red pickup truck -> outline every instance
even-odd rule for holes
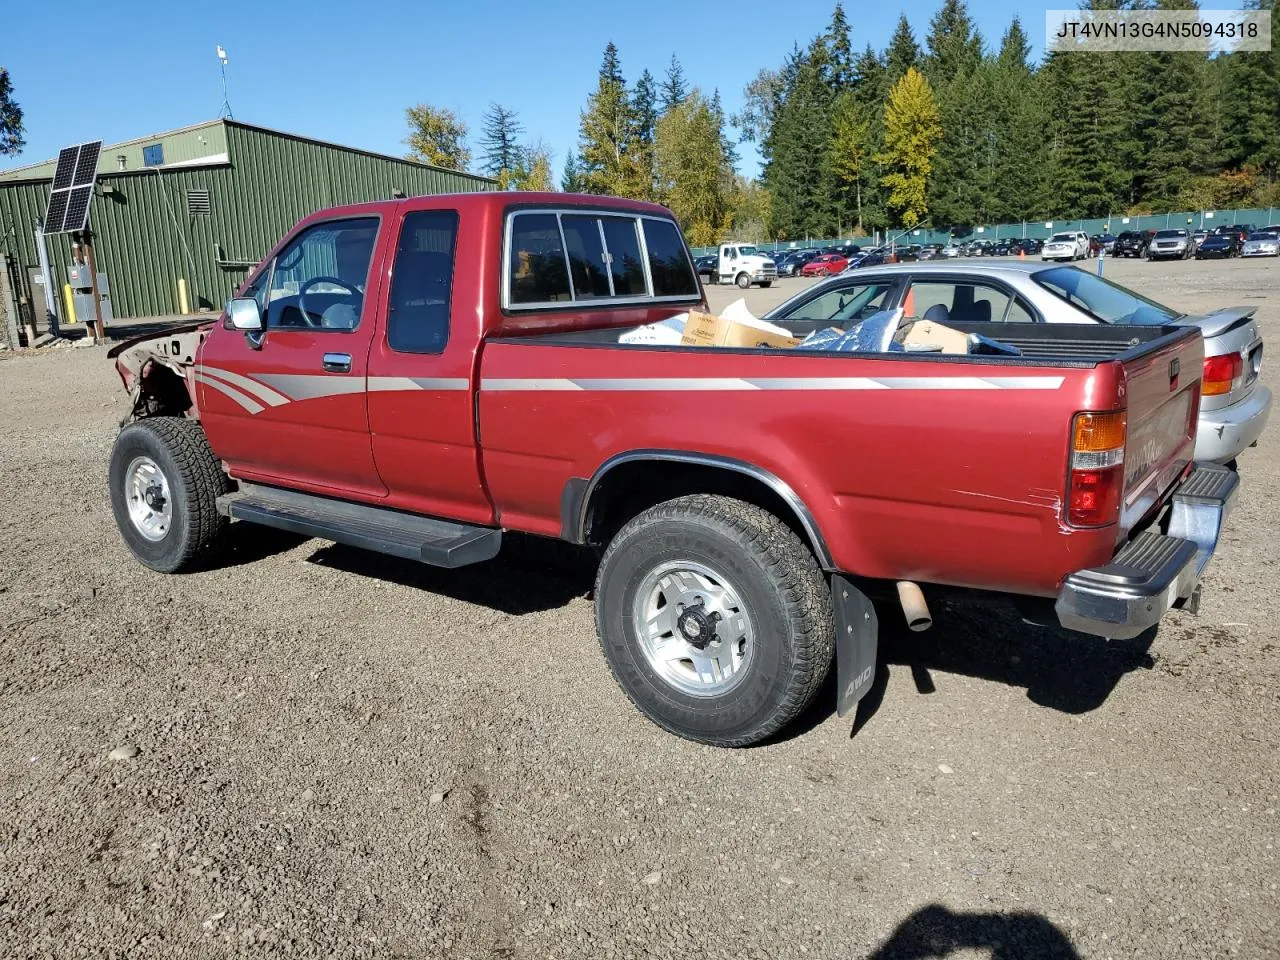
[[[265,524],[447,568],[485,561],[497,555],[504,531],[523,531],[602,548],[594,601],[602,652],[620,686],[644,713],[675,734],[718,745],[747,745],[774,734],[807,706],[835,661],[841,714],[857,703],[872,682],[878,622],[871,594],[895,584],[910,621],[928,622],[927,601],[917,585],[940,584],[1042,599],[1066,628],[1124,638],[1153,626],[1170,607],[1196,604],[1200,579],[1237,486],[1235,472],[1191,462],[1199,401],[1201,334],[1185,328],[1003,324],[1001,334],[1020,356],[866,353],[619,343],[620,332],[706,305],[690,254],[670,211],[648,203],[561,194],[490,193],[405,199],[325,210],[303,219],[264,260],[218,320],[124,343],[110,351],[133,403],[110,460],[113,511],[125,541],[142,563],[167,573],[210,562],[230,520]],[[830,322],[790,319],[791,333],[802,336]]]

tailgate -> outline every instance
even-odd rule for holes
[[[1198,416],[1203,352],[1203,338],[1197,333],[1153,341],[1151,352],[1124,360],[1127,424],[1124,464],[1124,490],[1121,508],[1120,525],[1125,535],[1161,502],[1181,476],[1192,458]]]

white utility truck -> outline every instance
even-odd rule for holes
[[[718,284],[735,284],[742,289],[748,289],[753,283],[768,288],[777,277],[777,268],[775,262],[769,257],[760,253],[755,245],[738,242],[720,244],[717,270],[714,278]]]

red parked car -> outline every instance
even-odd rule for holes
[[[826,254],[814,258],[801,269],[801,276],[828,276],[840,273],[848,266],[848,258],[840,254]]]
[[[758,743],[800,715],[835,669],[837,709],[844,716],[873,685],[879,616],[904,615],[921,628],[930,618],[917,581],[1040,599],[1040,615],[1084,633],[1127,639],[1156,624],[1171,606],[1193,605],[1237,483],[1235,472],[1191,461],[1201,389],[1202,335],[1193,327],[964,322],[952,302],[948,327],[1016,344],[1018,355],[925,352],[841,353],[804,349],[619,342],[619,334],[708,305],[673,214],[657,205],[600,196],[494,192],[407,198],[315,212],[286,235],[216,319],[125,342],[109,351],[132,401],[111,456],[108,487],[121,537],[143,565],[167,573],[215,563],[230,521],[260,524],[450,569],[493,559],[512,530],[600,548],[594,617],[604,659],[631,700],[659,726],[685,737],[722,746]],[[863,291],[813,289],[783,323],[795,338],[873,315],[892,285],[869,283]],[[277,603],[269,582],[243,576],[245,603]],[[453,643],[448,624],[420,624],[423,644]],[[508,658],[543,656],[537,642],[495,646]],[[921,286],[913,307],[930,321],[938,308]],[[139,580],[140,618],[156,585]],[[900,597],[877,614],[872,595]],[[994,283],[981,296],[1012,298]]]

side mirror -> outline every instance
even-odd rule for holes
[[[257,301],[252,298],[233,298],[228,305],[228,314],[234,328],[246,332],[260,331],[262,327],[262,318]]]

